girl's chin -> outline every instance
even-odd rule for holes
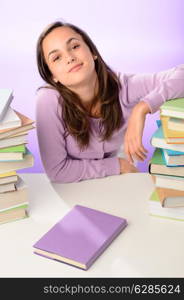
[[[77,80],[74,80],[65,86],[70,87],[76,87],[86,83],[86,78],[81,78]]]

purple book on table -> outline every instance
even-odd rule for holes
[[[67,214],[33,245],[35,249],[34,253],[38,254],[45,257],[66,263],[85,270],[89,268],[96,259],[115,238],[127,225],[127,221],[126,219],[109,214],[93,209],[78,205],[76,205],[71,210],[68,214]]]

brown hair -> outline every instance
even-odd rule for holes
[[[122,87],[119,78],[111,68],[105,63],[93,42],[92,42],[90,38],[84,31],[72,24],[60,22],[57,21],[49,25],[41,34],[37,42],[37,63],[39,74],[49,85],[44,87],[56,89],[61,96],[59,100],[60,105],[62,105],[62,116],[67,130],[77,141],[81,149],[89,146],[90,134],[90,124],[89,117],[90,115],[83,106],[78,95],[60,83],[53,80],[52,75],[45,61],[42,47],[42,43],[45,37],[55,28],[63,26],[71,28],[77,33],[81,35],[93,55],[97,56],[95,63],[95,67],[99,83],[99,88],[97,94],[92,101],[92,105],[91,110],[100,99],[100,129],[102,141],[110,139],[114,131],[119,129],[121,127],[123,119],[122,112],[119,101],[119,92]]]

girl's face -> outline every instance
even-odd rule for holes
[[[58,27],[51,31],[44,39],[42,44],[44,56],[46,62],[53,76],[53,80],[60,83],[68,88],[76,88],[82,84],[90,82],[91,78],[96,74],[94,61],[94,57],[91,52],[89,48],[80,35],[70,28],[68,27]],[[75,66],[79,66],[75,68]]]

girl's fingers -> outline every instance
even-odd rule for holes
[[[148,151],[145,149],[144,148],[143,146],[139,146],[138,148],[137,142],[132,140],[131,142],[130,140],[128,146],[129,152],[131,156],[132,157],[136,158],[136,159],[144,161],[146,158],[147,157],[145,153],[144,154],[144,150]]]
[[[128,144],[125,140],[124,148],[125,150],[125,154],[126,156],[128,161],[132,164],[133,164],[133,157],[132,159],[129,149]]]
[[[138,145],[140,146],[138,146],[140,150],[144,153],[148,153],[148,150],[144,148],[145,147],[141,144]]]

